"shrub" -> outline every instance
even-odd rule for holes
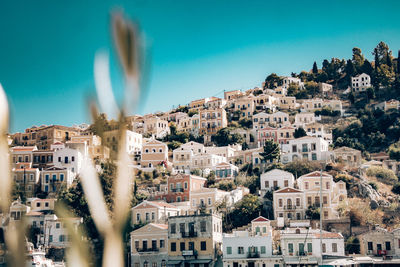
[[[400,194],[400,183],[399,182],[395,184],[394,183],[392,190],[392,192],[396,194]]]
[[[373,177],[373,176],[382,181],[383,183],[392,184],[398,180],[397,177],[392,170],[387,169],[382,167],[377,167],[373,166],[368,169],[366,173],[367,175],[368,176]]]

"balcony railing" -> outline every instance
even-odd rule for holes
[[[185,190],[182,188],[175,188],[170,191],[174,192],[182,192]]]
[[[181,235],[182,233],[182,238],[195,237],[199,236],[196,234],[198,233],[194,231],[190,231],[188,232],[182,232]]]
[[[256,252],[248,252],[247,254],[247,258],[259,258],[260,257],[260,253],[258,251]]]
[[[186,250],[182,251],[182,256],[197,256],[197,251],[195,250]]]
[[[302,207],[301,206],[289,205],[285,205],[284,208],[284,210],[292,210],[301,209]]]
[[[159,248],[137,248],[137,250],[136,248],[137,252],[141,253],[150,252],[158,252],[159,250]]]

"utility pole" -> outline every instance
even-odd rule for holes
[[[322,251],[323,253],[322,236],[322,206],[323,208],[322,199],[323,199],[322,192],[322,169],[321,167],[320,176],[320,250],[321,256],[320,260],[320,264],[321,266],[323,262],[323,258]]]

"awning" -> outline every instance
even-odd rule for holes
[[[182,261],[177,260],[173,261],[175,260],[171,260],[167,262],[167,265],[176,265],[181,263]]]
[[[194,260],[190,260],[187,262],[193,263],[204,263],[202,264],[210,263],[211,261],[211,259],[196,259]],[[186,262],[188,261],[184,261]]]

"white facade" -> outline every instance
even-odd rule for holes
[[[289,88],[290,84],[294,84],[298,85],[299,88],[304,88],[304,84],[301,80],[301,79],[293,77],[285,77],[282,82],[282,88],[283,88],[287,90]]]
[[[294,177],[292,173],[278,169],[274,169],[269,171],[262,174],[261,173],[260,179],[261,191],[264,192],[272,190],[277,187],[282,188],[289,187],[293,187],[294,185]]]
[[[293,162],[292,161],[304,159],[312,161],[326,161],[330,160],[330,154],[328,150],[329,143],[322,138],[316,137],[305,136],[300,138],[289,140],[287,144],[282,144],[282,152],[281,159],[283,163]]]
[[[366,91],[367,88],[371,87],[371,79],[369,75],[364,73],[363,73],[359,75],[351,78],[352,80],[352,87],[353,91],[358,92]]]
[[[295,125],[296,127],[305,126],[303,125],[310,123],[314,123],[316,120],[315,115],[314,113],[304,112],[300,112],[302,113],[297,113],[295,116]]]
[[[253,116],[253,129],[262,129],[269,126],[274,127],[280,127],[287,126],[291,125],[289,118],[289,114],[283,112],[279,112],[281,111],[270,114],[268,114],[264,112],[259,113]]]

